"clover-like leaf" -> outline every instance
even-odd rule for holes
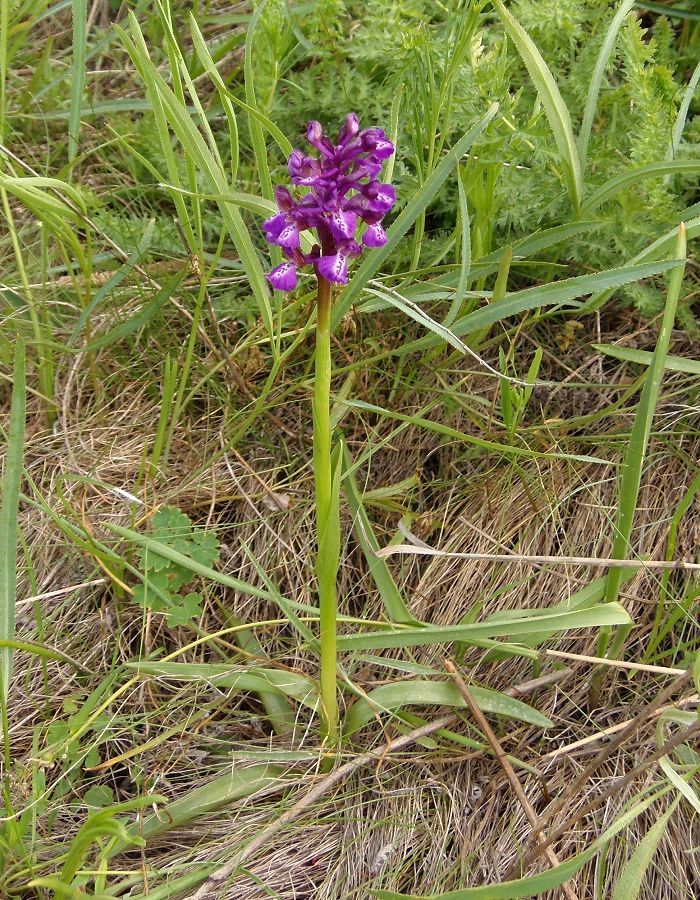
[[[211,531],[206,531],[203,529],[194,529],[192,533],[192,539],[193,545],[190,552],[193,559],[202,564],[207,566],[211,566],[218,560],[220,552],[220,546],[215,534]]]
[[[170,627],[176,627],[180,625],[184,625],[199,615],[201,611],[201,596],[193,591],[182,597],[177,598],[178,603],[168,610],[166,619],[167,623]]]
[[[151,523],[154,536],[163,541],[169,543],[171,540],[181,536],[188,536],[191,532],[191,523],[188,517],[180,510],[175,507],[163,506],[156,512],[152,518]]]

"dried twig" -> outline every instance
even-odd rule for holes
[[[540,761],[556,758],[563,755],[569,756],[574,752],[606,738],[626,728],[632,720],[626,720],[594,733],[568,744],[559,747],[540,756]],[[667,710],[681,708],[689,704],[697,703],[700,699],[698,694],[692,694],[672,703],[664,705],[653,712],[649,718],[656,719]]]
[[[435,557],[478,561],[550,565],[578,565],[599,568],[615,568],[696,571],[700,571],[700,563],[687,562],[683,560],[670,561],[648,560],[623,560],[611,558],[537,555],[455,552],[442,551],[422,543],[416,545],[410,544],[390,545],[375,551],[376,556],[383,558],[393,554],[434,556]]]
[[[446,660],[444,664],[457,689],[469,707],[480,729],[486,738],[505,773],[507,778],[533,829],[533,835],[539,839],[544,837],[538,825],[538,816],[527,797],[513,768],[506,754],[482,711],[474,699],[464,681],[451,660]],[[553,867],[559,866],[560,862],[552,847],[547,843],[545,852],[549,861]],[[562,889],[568,900],[577,900],[576,894],[568,883],[564,883]]]
[[[641,710],[613,740],[604,747],[578,775],[567,789],[540,817],[537,826],[541,828],[561,811],[571,799],[577,795],[585,783],[592,774],[610,755],[613,751],[619,747],[636,731],[639,726],[653,715],[656,710],[667,702],[673,694],[682,689],[691,678],[691,672],[687,671],[661,691],[653,701]]]
[[[700,722],[697,722],[677,735],[655,751],[641,763],[623,776],[615,780],[611,786],[592,799],[550,834],[546,840],[542,841],[525,854],[519,862],[519,867],[528,865],[544,852],[554,842],[565,836],[572,826],[594,809],[624,788],[639,775],[647,772],[650,766],[679,745],[687,742],[700,732]],[[510,872],[506,877],[510,877]]]

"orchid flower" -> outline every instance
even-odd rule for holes
[[[267,241],[281,247],[287,260],[274,268],[267,276],[272,287],[281,291],[292,291],[297,285],[299,268],[309,265],[315,269],[317,276],[331,283],[348,284],[348,259],[361,255],[362,249],[382,246],[387,239],[381,223],[396,201],[395,188],[378,180],[383,162],[394,153],[394,147],[380,128],[360,129],[357,114],[349,113],[334,145],[317,121],[308,122],[305,139],[318,151],[319,156],[306,156],[294,149],[288,160],[288,169],[293,185],[310,189],[297,200],[284,185],[276,188],[275,197],[279,212],[264,222],[263,227]],[[307,255],[301,251],[300,232],[315,229],[318,242]]]

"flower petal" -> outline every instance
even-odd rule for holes
[[[275,188],[274,194],[277,205],[280,210],[287,213],[294,207],[294,200],[289,190],[285,187],[280,185]]]
[[[329,138],[324,135],[320,122],[313,120],[307,124],[306,137],[307,141],[326,157],[332,157],[334,152],[334,148],[332,143]]]
[[[362,237],[362,243],[369,248],[374,248],[382,246],[387,242],[387,236],[382,226],[377,223],[368,226]]]
[[[396,200],[396,193],[394,187],[390,184],[386,184],[376,181],[372,181],[362,188],[362,192],[367,199],[367,208],[373,212],[379,212],[386,213],[392,208]]]
[[[338,145],[343,146],[359,132],[359,121],[357,115],[354,113],[350,113],[346,115],[344,124],[341,128],[338,135]]]
[[[347,284],[347,261],[346,257],[339,253],[334,255],[320,256],[314,263],[318,274],[330,282],[342,284]]]
[[[331,232],[336,238],[343,239],[348,239],[353,237],[355,233],[357,222],[357,218],[354,212],[350,211],[339,210],[330,214],[328,218],[328,222]]]
[[[300,246],[300,234],[296,224],[289,222],[271,242],[288,250],[298,249]]]
[[[383,130],[378,128],[367,128],[361,134],[361,140],[363,149],[370,151],[377,160],[382,160],[386,159],[394,153],[394,145],[387,139]]]
[[[297,266],[290,262],[283,262],[268,273],[267,277],[269,282],[274,289],[287,292],[292,290],[297,286],[298,280]]]
[[[287,218],[285,212],[281,212],[264,221],[262,225],[267,240],[273,242],[273,239],[277,237],[283,229],[287,222]]]
[[[303,185],[313,185],[321,174],[321,167],[319,161],[312,157],[304,156],[299,150],[293,150],[288,161],[288,169],[293,183]]]

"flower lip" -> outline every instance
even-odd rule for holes
[[[347,284],[347,258],[340,253],[332,255],[322,255],[314,263],[317,273],[330,282],[342,284]]]
[[[297,287],[298,279],[297,266],[293,263],[289,262],[283,262],[268,273],[267,278],[273,288],[286,292],[292,290]]]
[[[384,230],[380,224],[369,224],[362,237],[362,243],[369,248],[375,248],[383,246],[387,241],[387,236]]]

